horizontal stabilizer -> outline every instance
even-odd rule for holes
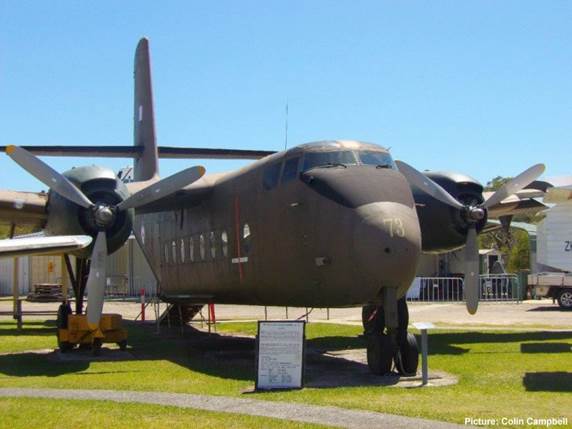
[[[144,146],[60,146],[19,146],[37,156],[81,157],[125,158],[133,158],[137,159],[143,156]],[[256,160],[275,153],[274,151],[233,149],[196,148],[184,147],[173,147],[159,146],[158,149],[159,158],[178,159],[247,159]],[[8,146],[0,146],[0,152],[5,152]]]
[[[27,256],[31,255],[67,253],[76,250],[83,249],[91,244],[92,237],[80,235],[78,236],[40,236],[0,240],[0,258],[7,257]]]

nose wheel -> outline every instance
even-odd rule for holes
[[[377,375],[383,375],[390,374],[394,364],[398,373],[403,376],[412,376],[416,374],[418,365],[418,357],[419,353],[416,339],[414,335],[406,331],[409,321],[407,302],[404,297],[397,301],[397,308],[398,322],[396,328],[388,328],[386,324],[384,307],[379,305],[367,305],[362,308],[362,321],[367,342],[367,356],[368,366],[371,372]]]

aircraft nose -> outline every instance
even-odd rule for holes
[[[415,208],[396,202],[383,201],[366,204],[355,209],[360,219],[356,224],[354,234],[354,247],[358,260],[355,267],[359,270],[359,275],[365,283],[378,290],[383,287],[398,288],[398,297],[404,294],[415,276],[421,250],[421,236],[419,224]]]

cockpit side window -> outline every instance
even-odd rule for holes
[[[280,172],[282,164],[281,162],[277,162],[265,168],[263,175],[263,188],[266,190],[270,190],[276,187],[278,183],[280,175]]]
[[[298,166],[300,157],[297,157],[286,160],[284,166],[282,177],[282,184],[292,180],[296,178],[298,170]]]
[[[353,164],[357,164],[357,160],[353,152],[354,151],[330,151],[326,152],[305,152],[304,159],[303,172],[315,167],[331,165],[342,164],[348,165]]]
[[[358,153],[362,164],[379,166],[389,168],[396,169],[394,162],[390,154],[386,152],[374,151],[359,151]]]

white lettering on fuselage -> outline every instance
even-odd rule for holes
[[[405,228],[402,219],[398,218],[388,218],[383,220],[383,223],[389,230],[390,237],[398,236],[399,237],[404,237],[405,235]]]

